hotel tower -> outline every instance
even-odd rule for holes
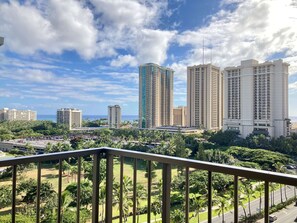
[[[208,130],[217,130],[221,129],[222,125],[223,109],[223,77],[219,67],[214,66],[211,64],[206,64],[202,65],[198,65],[192,66],[187,67],[187,126],[192,127],[200,128]]]
[[[169,68],[163,67],[153,63],[148,63],[139,66],[139,128],[153,128],[161,126],[168,126],[173,124],[173,79],[174,71]]]
[[[273,137],[285,136],[289,135],[290,129],[290,123],[288,117],[288,68],[289,64],[285,63],[281,60],[270,62],[259,63],[255,60],[247,60],[241,61],[241,65],[236,67],[228,67],[224,69],[225,98],[224,127],[223,125],[224,130],[237,130],[243,138],[252,133],[259,134],[269,135]]]

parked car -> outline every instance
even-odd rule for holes
[[[273,222],[277,220],[277,216],[273,215],[269,215],[269,222]]]

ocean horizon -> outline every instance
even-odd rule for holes
[[[82,118],[84,120],[90,120],[90,121],[102,119],[107,119],[108,117],[108,115],[83,115]],[[37,120],[42,120],[56,122],[56,115],[37,115]],[[138,119],[138,115],[122,115],[122,121],[133,121]]]

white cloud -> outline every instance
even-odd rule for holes
[[[96,53],[96,49],[97,31],[94,26],[93,17],[91,10],[85,7],[77,1],[73,0],[57,1],[59,0],[50,0],[49,2],[45,1],[46,6],[44,11],[28,3],[26,4],[21,4],[15,1],[11,1],[10,3],[1,3],[0,32],[5,36],[6,46],[11,50],[18,53],[27,54],[32,54],[40,50],[50,53],[60,53],[65,50],[75,50],[84,58],[88,59],[93,57]]]
[[[212,51],[212,62],[223,67],[231,65],[235,65],[239,64],[241,60],[252,58],[264,61],[275,53],[284,53],[286,58],[297,54],[297,47],[296,41],[297,37],[297,23],[292,18],[296,13],[296,9],[290,5],[291,0],[259,0],[241,1],[227,0],[224,4],[237,3],[237,8],[233,10],[222,9],[217,14],[213,15],[208,25],[197,29],[193,31],[186,31],[180,34],[176,39],[181,46],[190,44],[193,48],[189,52],[189,56],[184,60],[189,64],[197,64],[202,63],[202,48],[203,38],[205,41],[205,58],[206,62],[210,62],[210,55]]]
[[[135,43],[136,56],[138,61],[140,64],[150,62],[161,64],[167,59],[167,50],[171,41],[172,41],[176,33],[175,31],[154,30],[150,29],[143,29],[142,31],[138,33],[137,39]]]
[[[119,67],[128,66],[126,65],[133,67],[137,66],[137,61],[135,57],[130,55],[121,55],[119,56],[115,59],[111,61],[110,65],[115,67]]]
[[[139,63],[150,62],[163,63],[166,59],[166,53],[170,42],[175,32],[157,29],[161,17],[166,15],[168,4],[166,0],[91,0],[87,3],[86,1],[68,0],[53,0],[25,1],[25,3],[21,3],[11,0],[6,3],[0,3],[1,8],[0,27],[0,33],[4,35],[6,39],[6,43],[5,48],[18,53],[25,54],[33,54],[39,51],[43,51],[52,54],[60,54],[67,50],[74,50],[84,59],[111,57],[118,57],[113,60],[114,66],[135,66]],[[134,55],[119,55],[120,50],[127,50]],[[144,49],[151,47],[152,51]],[[90,6],[92,3],[94,7]]]

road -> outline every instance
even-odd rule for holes
[[[277,221],[276,219],[275,223],[293,223],[297,216],[297,207],[292,204],[285,208],[273,214],[273,215],[277,216]],[[264,219],[261,219],[261,220],[257,222],[262,223],[264,222]]]
[[[254,214],[258,212],[259,206],[259,200],[261,199],[256,199],[251,202],[251,213]],[[225,223],[230,223],[234,222],[234,215],[233,211],[232,211],[225,213]],[[281,202],[281,195],[280,190],[278,190],[274,192],[274,203],[276,204]],[[294,196],[294,191],[293,186],[287,186],[287,197],[288,199]],[[215,223],[222,223],[222,216],[215,216],[217,217],[213,217],[212,222]],[[239,210],[239,217],[242,216],[244,216],[244,213],[242,208],[240,205]],[[264,197],[262,197],[262,208],[264,208]],[[247,214],[249,213],[248,210],[248,204],[246,204],[246,210]],[[284,187],[283,190],[283,200],[285,200],[284,191]],[[288,220],[290,221],[282,221],[283,223],[292,222],[292,221]],[[297,215],[297,211],[295,209],[295,215]],[[208,222],[206,221],[202,222],[204,223]],[[277,222],[282,222],[278,220]],[[290,216],[292,219],[291,213]]]

